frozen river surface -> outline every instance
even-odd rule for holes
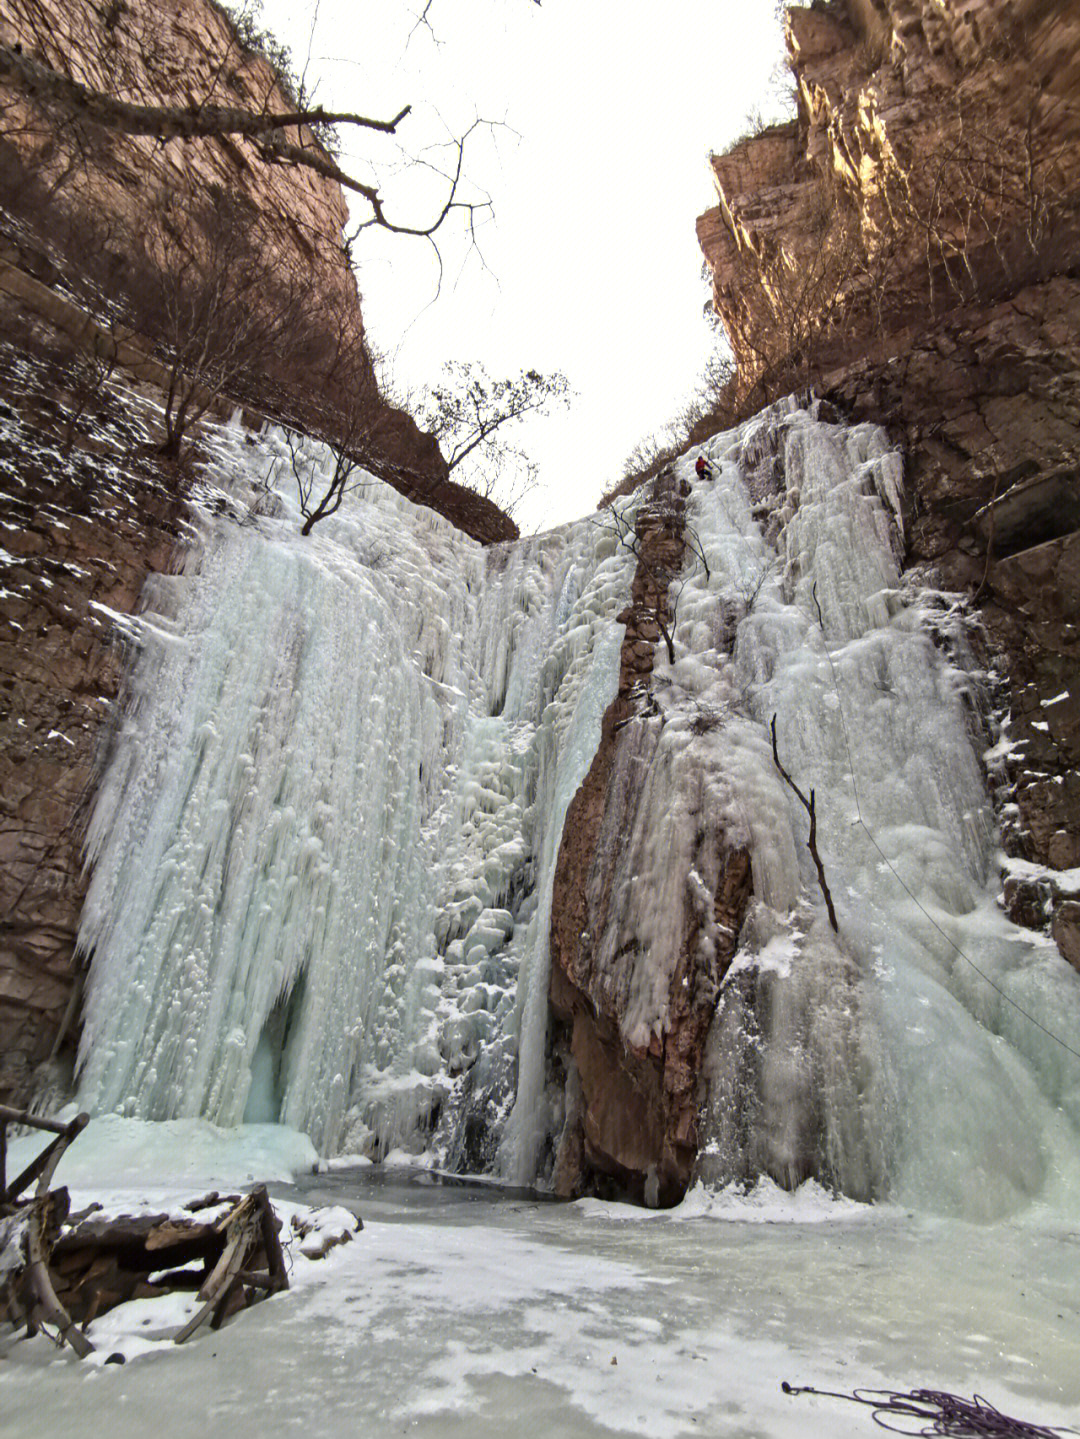
[[[218,1436],[240,1439],[307,1432],[328,1436],[586,1436],[857,1436],[877,1433],[869,1410],[832,1399],[785,1396],[780,1381],[832,1389],[929,1387],[984,1395],[1007,1413],[1049,1425],[1080,1421],[1080,1228],[1046,1216],[978,1226],[829,1201],[811,1186],[792,1198],[761,1187],[747,1199],[693,1193],[679,1210],[658,1214],[588,1201],[565,1205],[485,1187],[438,1184],[429,1177],[379,1179],[367,1171],[331,1173],[278,1192],[281,1198],[349,1206],[364,1217],[364,1232],[319,1263],[296,1261],[292,1290],[185,1347],[135,1345],[138,1305],[90,1327],[103,1355],[111,1345],[129,1354],[125,1367],[59,1355],[41,1340],[0,1343],[0,1434],[8,1435]]]

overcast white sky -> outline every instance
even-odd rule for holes
[[[477,254],[449,231],[439,239],[446,271],[437,299],[438,267],[427,242],[366,231],[356,246],[365,318],[374,346],[390,355],[399,386],[430,383],[445,360],[481,360],[494,375],[530,368],[565,371],[577,395],[572,407],[520,428],[519,437],[540,465],[542,484],[516,515],[524,533],[585,514],[616,478],[631,447],[683,408],[715,337],[702,316],[707,295],[693,221],[714,199],[706,159],[741,133],[748,111],[765,101],[782,44],[773,0],[668,0],[668,4],[571,0],[434,0],[429,13],[434,32],[411,30],[423,0],[320,0],[307,79],[318,79],[317,99],[333,107],[385,118],[412,104],[399,141],[414,154],[483,117],[509,127],[473,136],[466,172],[494,201],[494,217],[483,217]],[[390,211],[412,223],[430,215],[438,194],[412,172],[393,177],[386,152],[377,175]],[[309,47],[314,0],[264,0],[264,20],[302,63]],[[363,180],[376,150],[369,136],[351,140],[345,166]]]

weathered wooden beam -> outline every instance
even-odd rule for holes
[[[28,1111],[16,1109],[9,1106],[0,1105],[0,1122],[20,1124],[58,1134],[64,1134],[69,1127],[67,1123],[35,1115]]]
[[[267,1260],[268,1273],[272,1283],[271,1292],[289,1289],[288,1277],[282,1248],[267,1190],[263,1184],[251,1192],[256,1201],[259,1217],[260,1233]]]
[[[271,1274],[246,1270],[242,1270],[236,1275],[240,1282],[247,1286],[267,1291],[271,1293],[277,1292],[280,1286],[275,1277]]]
[[[89,1115],[81,1112],[68,1124],[56,1129],[56,1121],[41,1123],[36,1126],[58,1133],[58,1137],[41,1152],[6,1188],[0,1195],[0,1202],[11,1204],[25,1188],[36,1179],[39,1183],[39,1194],[47,1189],[60,1158],[68,1146],[89,1123]]]
[[[55,1325],[62,1339],[68,1342],[81,1359],[94,1351],[94,1346],[74,1323],[56,1295],[47,1266],[48,1250],[45,1238],[45,1232],[54,1198],[47,1195],[35,1202],[36,1213],[32,1215],[27,1236],[28,1277],[37,1301],[34,1313],[45,1321]]]

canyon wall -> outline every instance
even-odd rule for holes
[[[937,584],[974,595],[1008,685],[1009,745],[1001,802],[1006,850],[1021,861],[1059,871],[1080,866],[1080,585],[1080,14],[1070,1],[840,0],[788,12],[788,58],[797,88],[797,116],[710,158],[719,203],[697,220],[698,236],[713,278],[713,303],[737,358],[740,402],[751,407],[799,386],[810,386],[846,416],[885,424],[904,448],[908,497],[906,564],[926,566]],[[1068,883],[1019,864],[1005,883],[1006,901],[1015,919],[1051,930],[1067,958],[1080,965],[1080,911]]]
[[[83,970],[74,953],[85,885],[81,855],[83,832],[103,746],[111,731],[133,632],[117,628],[114,618],[135,612],[148,571],[167,571],[183,534],[183,507],[157,465],[122,461],[121,425],[138,421],[114,408],[100,427],[104,438],[94,452],[60,453],[25,416],[36,386],[27,362],[8,343],[0,355],[5,380],[0,408],[0,501],[4,514],[0,587],[0,1102],[22,1102],[36,1093],[50,1099],[64,1097],[78,1025]]]
[[[320,296],[344,339],[362,341],[364,324],[344,237],[350,211],[338,182],[304,166],[269,164],[252,138],[223,135],[166,141],[66,118],[46,96],[31,102],[21,89],[0,87],[5,110],[0,136],[0,162],[8,188],[40,196],[50,234],[94,249],[94,278],[108,296],[111,273],[120,278],[141,246],[158,257],[166,229],[183,248],[198,254],[198,206],[205,197],[225,196],[258,221],[258,241],[268,273]],[[213,105],[249,112],[286,112],[296,107],[267,58],[243,44],[231,20],[210,0],[113,0],[104,6],[89,1],[13,0],[0,18],[0,43],[95,91],[133,104],[183,107]],[[448,470],[435,442],[405,413],[383,403],[376,436],[384,477],[408,494],[448,509],[458,506],[463,527],[499,528],[497,520],[447,485]],[[5,259],[49,279],[47,259],[17,230],[9,238]],[[301,147],[318,150],[318,138],[305,128],[293,133]]]

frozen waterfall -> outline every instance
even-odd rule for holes
[[[487,551],[376,481],[303,540],[288,485],[262,482],[279,451],[273,432],[253,445],[226,429],[210,477],[228,498],[202,510],[183,574],[152,580],[138,621],[127,708],[102,782],[88,840],[93,872],[79,943],[92,960],[81,1054],[81,1100],[91,1107],[150,1119],[277,1120],[308,1132],[322,1152],[425,1153],[443,1166],[529,1182],[546,1172],[565,1101],[552,1076],[546,1023],[553,872],[567,807],[590,765],[615,687],[635,559],[602,516]],[[995,906],[994,826],[979,752],[986,747],[982,691],[960,605],[901,574],[901,465],[878,429],[824,424],[807,411],[783,405],[709,443],[718,478],[694,484],[687,517],[708,567],[689,552],[679,586],[675,665],[659,653],[653,678],[661,733],[632,836],[644,950],[626,1011],[629,1041],[664,1033],[664,892],[689,851],[674,816],[679,786],[694,784],[751,848],[754,898],[709,1036],[700,1174],[715,1184],[767,1172],[787,1183],[813,1172],[848,1192],[974,1215],[1009,1211],[1058,1183],[1080,1119],[1080,1063],[1043,1031],[1080,1037],[1080,981],[1043,939],[1009,925]],[[820,848],[841,924],[829,930],[806,843],[806,817],[773,765],[768,726],[774,714],[784,767],[818,798]]]
[[[132,700],[100,793],[88,842],[94,870],[80,941],[94,956],[81,1055],[81,1098],[93,1107],[152,1119],[202,1115],[224,1125],[275,1118],[308,1132],[322,1150],[437,1146],[448,1164],[492,1165],[516,1088],[543,1090],[546,1005],[545,941],[557,818],[586,771],[617,673],[621,628],[614,620],[628,589],[631,558],[590,522],[489,552],[375,481],[347,514],[301,541],[287,503],[249,492],[255,510],[285,509],[283,517],[207,522],[184,577],[153,582],[131,686]],[[226,441],[221,466],[236,488],[268,458]]]

